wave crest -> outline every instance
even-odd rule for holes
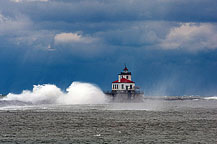
[[[217,100],[217,96],[212,96],[214,97],[207,97],[203,99],[210,100]]]
[[[10,93],[2,100],[15,100],[25,102],[30,102],[34,104],[96,104],[103,103],[107,100],[102,90],[95,85],[88,83],[77,82],[73,82],[66,90],[66,92],[60,91],[62,90],[55,85],[50,84],[38,85],[34,85],[32,91],[26,90],[25,90],[20,94],[16,94]]]

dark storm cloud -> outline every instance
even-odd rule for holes
[[[55,0],[51,0],[46,2],[35,1],[31,2],[26,1],[14,2],[10,1],[6,2],[1,1],[2,8],[5,12],[9,14],[13,12],[18,12],[28,14],[33,20],[38,21],[56,21],[79,22],[88,22],[117,21],[132,21],[155,20],[164,20],[186,22],[217,22],[217,9],[216,11],[217,3],[215,0],[190,0],[192,1],[186,0],[148,0],[144,1],[136,0],[80,0],[67,1]],[[10,7],[14,9],[8,9],[7,7]]]
[[[16,37],[12,40],[19,44],[46,49],[53,45],[55,35],[62,33],[75,33],[79,31],[91,37],[101,39],[100,43],[105,42],[107,46],[111,45],[137,47],[143,47],[149,45],[158,44],[154,47],[159,47],[167,45],[164,41],[172,41],[165,38],[175,26],[179,27],[180,23],[189,22],[201,23],[202,22],[215,22],[217,15],[215,16],[217,3],[216,1],[209,0],[205,1],[201,0],[182,1],[178,0],[158,0],[154,1],[148,0],[149,1],[129,0],[92,0],[94,1],[82,0],[67,1],[63,0],[11,0],[9,1],[1,1],[0,3],[1,15],[6,19],[1,26],[0,30],[3,29],[9,29],[8,33],[12,31]],[[159,44],[163,41],[163,45]],[[35,44],[41,42],[41,44]]]

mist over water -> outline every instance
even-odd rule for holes
[[[73,82],[66,90],[66,92],[64,92],[59,88],[55,85],[50,84],[38,85],[34,85],[32,91],[26,90],[25,90],[20,94],[16,94],[10,93],[5,97],[1,100],[14,101],[29,102],[33,104],[84,104],[101,104],[106,102],[106,97],[100,88],[99,88],[95,85],[88,83],[77,82]]]
[[[217,96],[214,96],[210,97],[206,97],[203,99],[210,100],[217,100]]]
[[[48,110],[50,105],[55,107],[61,105],[88,104],[92,105],[92,104],[96,106],[95,108],[101,108],[109,110],[137,110],[156,111],[173,110],[177,108],[183,108],[190,107],[194,108],[207,107],[216,107],[217,96],[208,97],[198,96],[164,96],[160,95],[156,96],[145,94],[144,99],[137,103],[131,102],[129,101],[120,103],[111,101],[110,97],[106,96],[100,88],[93,84],[81,82],[73,82],[66,90],[62,90],[55,85],[51,84],[38,85],[34,85],[32,90],[24,90],[22,93],[18,94],[9,93],[8,95],[0,99],[0,106],[2,109],[11,107],[18,108],[15,106],[27,106],[31,105],[41,107],[41,104],[45,105],[42,108],[48,103]],[[104,104],[102,105],[97,106],[95,104]],[[154,94],[158,93],[160,91],[156,91]],[[82,107],[86,108],[84,105]],[[113,102],[109,104],[109,102]]]

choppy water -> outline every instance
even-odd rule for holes
[[[78,105],[37,105],[19,104],[23,106],[8,105],[8,106],[2,105],[0,109],[0,143],[128,143],[132,144],[137,143],[217,143],[217,100],[175,100],[171,101],[159,100],[146,100],[142,103],[114,103],[91,105],[84,104]]]

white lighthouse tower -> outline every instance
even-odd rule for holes
[[[125,65],[125,67],[121,73],[119,74],[118,75],[118,80],[117,80],[113,82],[112,83],[112,91],[134,91],[135,89],[135,81],[134,83],[131,79],[131,72],[129,72],[127,67]]]

